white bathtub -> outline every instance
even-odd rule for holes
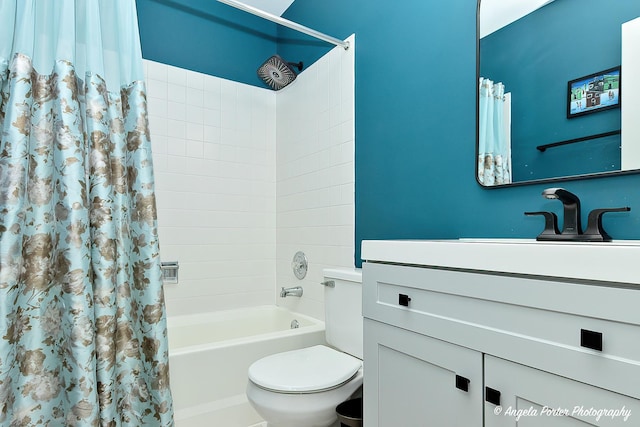
[[[174,317],[168,319],[171,386],[174,402],[176,427],[210,427],[214,426],[237,427],[247,427],[262,421],[246,400],[245,392],[248,366],[255,361],[269,354],[325,343],[324,322],[274,306],[261,306],[251,308]],[[293,319],[298,320],[299,328],[291,330],[290,325]]]

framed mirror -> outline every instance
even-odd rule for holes
[[[478,0],[478,105],[476,153],[478,183],[487,188],[640,172],[640,124],[638,119],[624,120],[624,111],[640,111],[640,54],[632,52],[640,42],[640,1],[619,0]]]

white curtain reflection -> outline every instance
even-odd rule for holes
[[[510,149],[509,120],[505,120],[505,86],[501,83],[495,83],[489,79],[481,77],[479,81],[479,133],[478,166],[478,180],[482,185],[489,186],[511,183],[511,168]]]

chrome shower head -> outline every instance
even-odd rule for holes
[[[257,73],[260,78],[273,89],[277,91],[285,87],[297,78],[297,74],[293,67],[297,67],[300,72],[303,67],[303,62],[295,63],[290,63],[283,60],[277,53],[268,59],[258,68]]]

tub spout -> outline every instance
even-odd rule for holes
[[[280,298],[284,298],[288,296],[292,296],[301,297],[303,294],[303,288],[299,286],[294,287],[286,288],[282,287],[280,294]]]

